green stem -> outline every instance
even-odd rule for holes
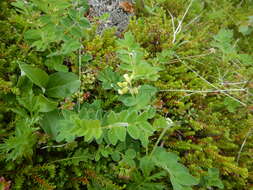
[[[119,122],[115,123],[111,125],[104,126],[103,129],[110,129],[116,127],[127,127],[130,125],[126,122]]]
[[[135,7],[136,11],[136,15],[140,15],[139,16],[143,14],[143,15],[148,16],[153,16],[156,14],[152,12],[147,8],[147,7],[144,2],[144,0],[136,0],[135,6],[136,8]]]
[[[158,139],[155,144],[152,151],[151,150],[150,157],[151,157],[155,151],[159,143],[169,128],[167,127],[165,128],[164,128]]]
[[[80,105],[81,91],[82,82],[81,79],[81,46],[78,51],[78,71],[79,79],[81,83],[79,90],[78,97],[78,112],[80,112]]]
[[[66,161],[76,159],[84,158],[87,156],[77,156],[79,157],[74,157],[61,159],[49,162],[49,164],[57,162]]]
[[[26,31],[28,27],[26,24],[21,34],[16,43],[18,45],[23,38],[24,38],[24,34]]]

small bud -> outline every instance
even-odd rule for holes
[[[123,95],[123,91],[119,89],[118,92],[120,95]]]
[[[132,88],[129,90],[131,94],[138,94],[138,88],[134,87],[135,88]]]
[[[216,53],[216,52],[215,48],[211,48],[209,49],[210,53]]]
[[[131,83],[131,79],[132,80],[129,76],[128,74],[124,74],[123,76],[125,79],[127,83]]]
[[[128,74],[124,74],[123,76],[125,79],[130,77],[129,76]]]
[[[138,88],[134,87],[132,90],[133,92],[133,94],[138,94]]]

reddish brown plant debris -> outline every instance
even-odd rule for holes
[[[132,13],[134,12],[133,4],[129,3],[131,2],[124,1],[119,3],[119,7],[123,9],[125,12]]]
[[[10,190],[11,185],[11,181],[7,181],[4,177],[0,177],[0,188],[1,186],[3,190]]]

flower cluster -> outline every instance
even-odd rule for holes
[[[96,76],[95,73],[82,73],[81,78],[81,90],[92,89],[94,88],[94,84],[96,80]]]
[[[124,82],[118,82],[117,84],[121,89],[118,90],[118,93],[121,95],[125,94],[129,92],[131,95],[138,94],[138,89],[137,87],[133,87],[132,84],[132,76],[128,77],[130,76],[128,74],[124,74],[123,76],[125,80]]]

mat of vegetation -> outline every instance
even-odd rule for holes
[[[232,190],[253,190],[253,16],[253,0],[144,0],[129,1],[73,0],[1,0],[0,5],[0,190],[51,190],[55,189],[64,190],[84,189],[93,190],[209,190],[221,189]]]

